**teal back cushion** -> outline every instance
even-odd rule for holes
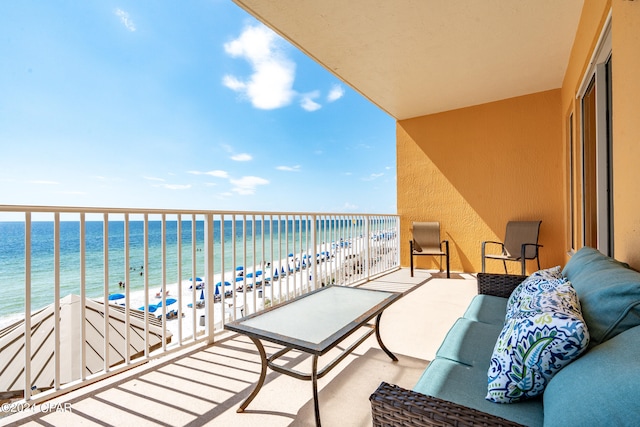
[[[543,394],[544,404],[544,427],[591,426],[640,426],[640,325],[622,333],[604,343],[593,348],[577,360],[565,367],[552,378]]]
[[[603,255],[595,249],[584,247],[574,254],[565,267],[563,273],[571,282],[578,296],[582,310],[583,317],[588,327],[591,339],[590,347],[595,346],[634,326],[640,325],[640,273],[632,270],[625,264]]]

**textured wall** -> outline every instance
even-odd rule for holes
[[[412,221],[441,221],[442,239],[449,239],[451,247],[451,268],[455,271],[475,272],[481,269],[480,247],[483,240],[503,240],[506,221],[542,219],[540,242],[544,247],[541,252],[542,267],[564,264],[563,144],[561,98],[559,89],[402,121],[397,123],[398,212],[401,216],[402,265],[409,265],[409,252],[410,228]],[[418,257],[417,266],[424,268],[436,268],[435,257]],[[502,264],[488,261],[488,271],[501,271]],[[520,271],[514,263],[509,271]],[[531,262],[528,271],[536,270]]]

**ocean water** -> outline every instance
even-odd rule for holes
[[[255,263],[260,270],[260,264],[285,259],[289,253],[312,253],[309,223],[295,220],[281,221],[264,221],[255,221],[247,221],[245,231],[242,221],[236,221],[236,261],[234,266],[232,243],[232,221],[225,221],[223,237],[221,221],[214,221],[214,272],[220,274],[223,250],[226,271],[233,277],[235,266],[243,265],[249,270]],[[162,286],[162,272],[163,234],[161,221],[148,221],[148,266],[144,267],[145,234],[143,221],[129,221],[129,277],[127,282],[125,260],[125,223],[121,221],[108,221],[107,270],[109,293],[122,292],[118,282],[126,282],[131,291],[144,289],[144,281],[147,276],[150,290]],[[25,222],[0,222],[0,318],[14,317],[25,313]],[[187,280],[195,275],[204,277],[204,221],[196,221],[195,244],[192,234],[192,221],[183,221],[181,236],[177,232],[177,221],[165,221],[166,235],[164,248],[166,255],[166,284],[178,283],[178,241],[181,241],[181,280]],[[52,303],[54,298],[54,223],[49,221],[35,222],[31,222],[31,309],[36,310]],[[60,249],[60,295],[79,294],[81,285],[80,223],[76,221],[61,221],[59,233]],[[85,221],[85,288],[88,297],[100,298],[104,295],[105,272],[104,221]],[[350,221],[335,220],[330,223],[321,223],[317,235],[317,243],[326,243],[326,249],[354,236],[361,235],[363,225]],[[195,247],[196,269],[194,274],[192,267],[194,243]],[[264,234],[266,253],[262,253],[262,238]],[[246,258],[242,242],[246,233]],[[275,249],[271,253],[271,240]]]

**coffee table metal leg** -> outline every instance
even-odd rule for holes
[[[394,361],[398,361],[398,358],[389,350],[387,348],[383,343],[379,332],[379,328],[380,320],[382,315],[382,311],[376,318],[375,327],[375,331],[377,340],[382,350]]]
[[[244,402],[240,406],[237,411],[239,413],[243,412],[246,408],[256,396],[260,390],[264,383],[266,377],[267,365],[267,357],[264,348],[259,339],[250,337],[258,349],[261,359],[261,371],[259,379],[254,389]]]
[[[318,396],[317,383],[318,376],[317,369],[318,356],[313,354],[312,361],[312,369],[311,376],[313,391],[314,407],[316,423],[316,426],[319,427],[321,426],[320,417]]]

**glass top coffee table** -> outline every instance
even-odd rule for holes
[[[402,293],[391,292],[339,286],[327,286],[266,310],[226,324],[225,329],[245,334],[254,342],[260,354],[262,363],[260,377],[253,391],[240,406],[237,412],[243,412],[260,390],[265,380],[267,368],[303,380],[312,381],[316,425],[320,427],[320,418],[318,401],[317,380],[321,378],[370,336],[374,333],[381,348],[392,360],[397,361],[397,357],[384,346],[379,333],[379,325],[382,312],[400,297]],[[307,374],[276,364],[276,360],[293,349],[313,355],[311,372]],[[318,371],[318,358],[329,351],[360,328],[368,329],[364,334],[324,367]],[[285,347],[268,357],[260,340],[270,341]],[[375,317],[375,323],[368,323]]]

